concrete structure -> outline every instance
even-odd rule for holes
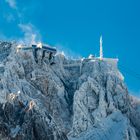
[[[18,45],[17,48],[17,52],[19,52],[19,50],[28,51],[32,50],[31,51],[33,52],[33,56],[34,56],[36,62],[38,63],[38,55],[41,54],[41,58],[42,56],[41,60],[42,58],[43,60],[46,55],[46,53],[49,55],[48,58],[51,63],[53,62],[51,62],[54,57],[54,56],[57,52],[56,48],[51,47],[48,45],[44,45],[41,43],[37,43],[39,44],[32,44],[32,46],[31,47],[27,47],[22,45]]]

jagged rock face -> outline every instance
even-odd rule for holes
[[[12,103],[7,102],[4,106],[1,103],[0,107],[0,123],[1,139],[12,139],[23,140],[30,139],[37,140],[56,139],[63,140],[61,139],[66,139],[66,136],[58,130],[56,125],[50,115],[44,110],[44,114],[32,108],[32,109],[27,108],[25,109],[20,103],[19,105],[19,101],[14,101],[14,104]]]
[[[74,139],[93,140],[91,139],[100,140],[102,139],[107,140],[136,140],[140,139],[140,124],[139,119],[140,112],[138,102],[137,105],[131,96],[131,99],[123,82],[123,78],[117,67],[116,61],[109,60],[101,61],[97,59],[72,60],[66,59],[63,55],[59,54],[55,56],[55,64],[50,65],[47,57],[42,60],[41,53],[38,53],[38,64],[34,59],[32,51],[16,51],[16,43],[0,42],[0,59],[1,63],[0,68],[0,139],[31,140],[53,140]]]

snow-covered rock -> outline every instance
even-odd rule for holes
[[[117,67],[117,61],[112,59],[105,59],[101,61],[93,56],[87,59],[77,60],[72,60],[68,59],[62,54],[56,54],[54,62],[56,63],[51,66],[47,57],[42,60],[42,55],[40,51],[38,54],[38,64],[35,60],[31,49],[27,51],[20,50],[17,52],[16,48],[18,44],[7,42],[0,42],[0,139],[25,140],[27,139],[32,140],[67,140],[65,139],[74,140],[140,140],[140,123],[139,119],[140,115],[140,103],[133,97],[129,95],[123,80],[124,79]]]

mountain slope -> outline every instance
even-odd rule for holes
[[[35,62],[32,51],[22,51],[16,52],[17,43],[0,42],[0,62],[1,60],[0,70],[0,139],[8,139],[23,140],[27,139],[32,140],[44,140],[48,139],[53,140],[74,139],[93,140],[91,139],[100,140],[119,140],[136,140],[140,139],[140,122],[138,118],[140,114],[139,105],[139,101],[134,100],[134,97],[129,96],[126,86],[124,85],[123,78],[117,67],[117,61],[106,59],[102,61],[96,58],[91,59],[73,60],[67,59],[61,54],[57,54],[55,57],[55,64],[50,65],[47,56],[42,61],[42,54],[38,52],[38,63]]]

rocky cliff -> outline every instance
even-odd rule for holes
[[[124,83],[122,74],[119,72],[116,60],[109,59],[105,59],[101,61],[97,58],[84,59],[80,60],[72,60],[65,58],[65,56],[61,54],[57,54],[54,60],[54,64],[51,66],[46,55],[42,60],[41,52],[37,54],[38,64],[34,59],[32,51],[16,51],[17,44],[8,42],[0,42],[0,139],[3,140],[74,140],[140,140],[140,123],[139,119],[140,115],[140,101],[137,99],[129,95],[128,91]]]

